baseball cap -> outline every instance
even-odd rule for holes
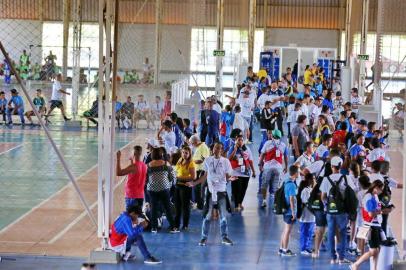
[[[361,120],[357,122],[357,124],[362,125],[367,125],[367,121],[365,119],[361,119]]]
[[[280,139],[282,136],[282,134],[280,130],[276,129],[272,131],[272,136],[275,138]]]
[[[337,166],[335,167],[340,166],[343,164],[343,161],[340,157],[336,156],[331,159],[331,165],[333,166]]]
[[[11,89],[11,91],[10,89],[11,93],[16,94],[19,92],[15,89]]]

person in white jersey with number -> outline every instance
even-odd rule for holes
[[[64,106],[62,100],[63,96],[61,95],[71,95],[67,91],[62,88],[61,83],[61,82],[63,78],[61,74],[57,74],[54,82],[52,88],[52,92],[50,108],[48,113],[45,117],[49,117],[55,108],[59,108],[60,109],[62,114],[65,121],[69,121],[70,119],[71,118],[67,118]]]

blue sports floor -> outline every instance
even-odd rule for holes
[[[320,259],[314,261],[310,258],[299,255],[289,258],[282,258],[277,255],[280,237],[283,227],[282,217],[274,215],[269,209],[263,210],[258,208],[259,200],[257,196],[258,179],[251,179],[244,203],[245,210],[240,213],[234,213],[228,217],[229,236],[234,242],[234,246],[221,246],[220,241],[218,221],[213,221],[207,247],[199,247],[197,244],[200,239],[201,215],[198,211],[193,211],[189,232],[173,235],[164,230],[155,235],[144,233],[145,240],[150,251],[153,255],[163,260],[163,264],[156,266],[143,265],[141,254],[135,246],[132,250],[136,252],[137,260],[116,265],[98,265],[97,269],[109,270],[118,269],[237,269],[348,269],[348,265],[330,265],[328,252],[322,252]],[[6,142],[15,142],[23,145],[15,149],[0,155],[0,163],[2,170],[0,177],[0,218],[1,224],[4,226],[39,202],[52,194],[66,184],[67,180],[60,165],[49,163],[56,158],[50,147],[45,145],[43,135],[28,134],[24,132],[2,130],[0,140]],[[63,151],[76,165],[73,169],[76,175],[84,173],[96,163],[97,145],[95,132],[86,133],[82,132],[71,136],[66,134],[57,136],[57,141]],[[48,257],[28,256],[7,254],[0,263],[0,270],[24,269],[35,270],[59,269],[63,270],[80,269],[81,263],[86,261],[86,258]],[[290,243],[290,247],[294,252],[299,253],[298,244],[298,224],[294,230]],[[124,135],[117,137],[117,147],[125,145],[132,137]],[[43,173],[35,168],[46,165],[48,170]],[[8,192],[3,188],[7,186],[14,188],[13,192]],[[257,145],[250,146],[255,156]],[[365,264],[362,269],[369,269],[369,265]],[[39,188],[38,180],[44,188]],[[15,201],[19,201],[19,206],[15,206]]]

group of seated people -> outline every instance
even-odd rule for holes
[[[350,269],[357,270],[366,259],[373,258],[372,269],[377,270],[377,262],[381,244],[389,242],[392,236],[388,227],[388,218],[394,206],[391,197],[392,190],[404,186],[389,176],[390,160],[387,150],[388,131],[360,118],[357,111],[362,99],[358,97],[356,88],[352,89],[352,98],[347,101],[341,99],[340,91],[335,91],[322,82],[322,89],[318,91],[315,84],[306,84],[301,92],[286,76],[278,81],[256,80],[249,73],[235,97],[229,97],[229,102],[225,106],[215,97],[207,98],[200,113],[200,122],[196,127],[183,119],[181,126],[176,113],[164,115],[156,139],[148,140],[147,151],[142,160],[142,146],[135,146],[131,164],[123,169],[120,165],[121,152],[117,152],[117,175],[129,175],[125,187],[125,201],[127,209],[112,226],[110,242],[111,247],[122,254],[125,261],[131,258],[131,243],[137,243],[147,263],[162,262],[149,254],[141,235],[142,231],[149,230],[156,234],[163,225],[161,218],[164,212],[169,226],[169,233],[189,232],[191,211],[201,211],[203,218],[199,246],[208,245],[210,219],[219,219],[222,245],[234,245],[228,234],[228,224],[227,211],[244,212],[244,201],[250,179],[258,179],[258,194],[263,198],[258,206],[263,212],[272,202],[274,214],[281,215],[284,225],[278,252],[281,257],[292,257],[297,255],[289,247],[290,234],[298,221],[300,228],[299,252],[301,256],[308,256],[318,260],[321,251],[328,250],[331,264],[349,264]],[[262,136],[253,136],[257,124]],[[231,201],[226,187],[231,181]],[[127,224],[130,230],[122,229],[124,219]],[[252,142],[256,142],[260,149],[254,149]],[[257,166],[253,160],[259,160]]]
[[[137,100],[133,103],[131,96],[128,96],[125,102],[115,101],[115,111],[118,128],[128,129],[137,128],[140,120],[146,120],[147,125],[147,129],[156,129],[156,121],[161,121],[166,114],[171,111],[171,93],[168,91],[163,101],[160,96],[156,96],[153,102],[148,102],[141,93],[137,96]],[[97,125],[98,109],[99,103],[97,98],[93,103],[91,108],[83,113],[83,117],[84,117],[93,123]]]

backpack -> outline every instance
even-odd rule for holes
[[[281,187],[275,192],[274,200],[274,204],[273,209],[274,214],[279,215],[286,213],[288,206],[285,197],[285,192],[284,187],[285,189],[285,183],[283,183]]]
[[[379,199],[381,203],[383,208],[387,207],[390,205],[391,197],[391,190],[389,186],[389,178],[388,176],[384,176],[384,185],[382,193],[379,195]]]
[[[344,192],[344,204],[346,212],[351,215],[355,215],[357,214],[358,206],[358,199],[357,195],[353,189],[348,185],[348,183],[346,175],[341,176],[344,178],[346,186]]]
[[[324,162],[321,168],[316,177],[317,181],[317,183],[310,193],[310,196],[307,203],[307,206],[310,211],[314,213],[316,211],[323,211],[323,204],[321,198],[321,193],[319,188],[320,188],[322,178],[320,178],[320,176],[321,172],[322,172],[326,165],[326,162]]]
[[[334,183],[328,175],[326,179],[330,182],[331,186],[327,199],[327,213],[331,215],[333,215],[345,213],[345,204],[344,199],[340,191],[339,186],[339,185],[343,178],[343,176],[336,182]]]

